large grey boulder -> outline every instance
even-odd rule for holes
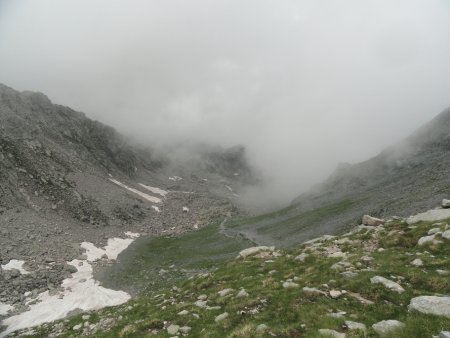
[[[369,215],[364,215],[362,219],[362,224],[368,226],[377,226],[382,225],[386,222],[382,219],[376,218]]]
[[[384,286],[392,291],[396,292],[401,293],[405,291],[398,283],[392,281],[381,276],[374,276],[376,277],[372,277],[370,280],[372,284],[383,284]]]
[[[446,317],[450,318],[450,297],[446,296],[421,296],[412,299],[408,307],[409,310],[417,311],[422,313],[429,314]]]
[[[436,209],[430,210],[426,212],[418,214],[414,216],[410,216],[406,221],[409,225],[417,223],[421,221],[427,221],[427,222],[444,220],[450,218],[450,208],[446,209]]]
[[[382,337],[388,336],[394,332],[404,327],[406,325],[405,324],[399,321],[395,320],[385,320],[379,322],[372,325],[372,327],[376,333],[377,333]]]
[[[441,236],[443,236],[441,237],[449,240],[450,240],[450,230],[445,230],[447,231],[443,232]]]
[[[446,199],[443,199],[442,202],[442,207],[445,208],[450,208],[450,200]]]

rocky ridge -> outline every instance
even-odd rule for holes
[[[245,159],[245,150],[241,148],[204,150],[196,156],[201,166],[195,168],[152,149],[135,145],[110,127],[87,118],[84,114],[51,102],[43,93],[19,92],[0,84],[0,264],[4,266],[16,261],[21,261],[26,274],[18,273],[17,269],[7,270],[0,267],[0,303],[14,304],[17,312],[26,309],[24,293],[29,292],[35,294],[54,289],[71,274],[72,268],[65,263],[84,254],[79,244],[87,240],[99,246],[105,246],[108,239],[114,237],[124,237],[124,232],[130,231],[149,236],[177,234],[196,230],[222,217],[243,212],[237,207],[239,187],[249,183],[253,174]],[[231,186],[237,192],[231,193],[227,186]]]

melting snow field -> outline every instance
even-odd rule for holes
[[[130,191],[153,203],[161,203],[162,201],[161,199],[147,194],[140,191],[136,189],[129,187],[121,182],[111,178],[109,178],[109,180],[117,185]]]
[[[21,260],[12,259],[10,262],[5,265],[1,265],[1,268],[4,270],[20,270],[18,271],[22,274],[29,274],[29,272],[24,269],[23,266],[25,262]]]
[[[119,305],[124,303],[130,299],[130,295],[126,292],[113,290],[102,287],[93,277],[93,270],[91,264],[89,263],[99,259],[105,255],[110,259],[116,259],[119,254],[130,245],[134,238],[136,238],[140,235],[129,232],[125,234],[130,238],[123,239],[119,238],[108,239],[108,244],[104,249],[98,248],[90,242],[84,242],[80,245],[86,250],[87,260],[73,260],[67,263],[79,269],[69,278],[64,280],[61,286],[64,290],[59,294],[51,296],[48,291],[39,294],[37,298],[38,302],[30,306],[30,310],[4,320],[1,324],[7,327],[6,331],[0,333],[1,338],[12,332],[17,330],[35,326],[44,323],[64,318],[72,311],[79,309],[84,311],[97,310],[104,307]],[[10,305],[4,304],[0,304],[0,314],[11,309]]]

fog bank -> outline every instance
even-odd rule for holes
[[[446,0],[343,0],[305,0],[301,1],[237,0],[98,1],[76,0],[50,1],[0,0],[0,81],[17,89],[41,91],[54,101],[84,112],[90,117],[111,125],[127,135],[154,146],[181,143],[185,140],[230,146],[241,143],[246,146],[252,163],[261,170],[268,183],[264,195],[275,203],[285,203],[313,184],[325,178],[341,161],[357,162],[375,155],[386,146],[398,141],[450,105],[450,2]]]

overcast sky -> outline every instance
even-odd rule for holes
[[[329,174],[340,161],[357,162],[375,155],[386,146],[399,140],[450,105],[450,1],[446,0],[223,0],[125,0],[121,1],[105,0],[0,0],[0,81],[19,90],[42,91],[54,101],[84,112],[90,117],[112,125],[122,132],[152,144],[189,140],[216,143],[226,146],[241,144],[247,145],[252,162],[262,170],[271,183],[270,190],[280,201],[289,199]]]

